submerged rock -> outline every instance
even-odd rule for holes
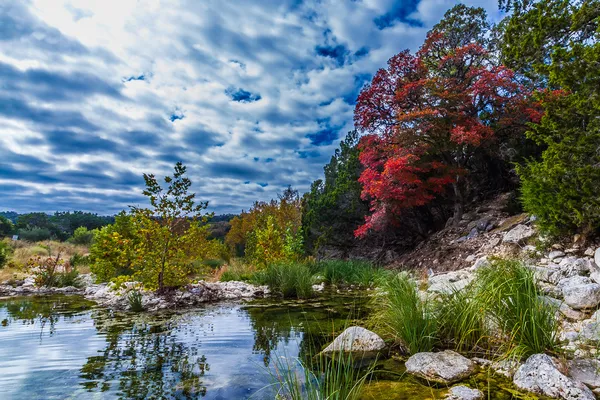
[[[386,347],[385,342],[375,333],[364,328],[356,326],[347,328],[339,336],[335,338],[333,342],[323,350],[323,353],[331,353],[340,351],[363,352],[378,352]]]
[[[483,394],[480,390],[476,389],[472,389],[466,386],[455,386],[451,388],[448,394],[445,398],[447,400],[476,400],[483,399]]]
[[[595,396],[590,389],[580,382],[570,378],[561,373],[554,362],[548,355],[542,354],[536,354],[529,357],[525,363],[516,372],[513,382],[518,388],[535,393],[566,400],[574,399],[583,400],[594,400]]]
[[[459,381],[471,375],[475,370],[475,366],[474,362],[463,356],[451,350],[447,350],[442,352],[428,352],[418,353],[410,357],[406,362],[406,366],[407,372],[429,381],[446,384]]]

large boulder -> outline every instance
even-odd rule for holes
[[[600,361],[596,359],[575,359],[570,361],[568,366],[569,374],[572,378],[585,384],[593,389],[600,388]]]
[[[564,279],[559,282],[558,286],[562,291],[563,297],[566,304],[576,310],[596,308],[600,303],[600,284],[592,282],[590,278],[579,276],[572,276],[574,277]]]
[[[452,387],[444,399],[449,400],[477,400],[485,398],[483,394],[479,389],[472,389],[466,386],[461,385]]]
[[[458,291],[463,289],[474,280],[475,274],[468,270],[460,270],[432,276],[429,278],[427,291],[430,292],[444,294],[450,294],[455,291]]]
[[[510,230],[510,231],[506,232],[503,238],[503,242],[508,243],[513,243],[518,244],[535,235],[534,229],[526,225],[520,224]]]
[[[376,352],[385,348],[385,342],[375,333],[364,328],[356,326],[347,328],[339,336],[335,338],[333,342],[323,350],[323,353],[330,353],[342,351],[355,352]]]
[[[515,374],[513,381],[518,388],[537,394],[544,395],[555,398],[569,400],[573,399],[584,400],[594,400],[595,396],[590,389],[580,382],[570,378],[561,373],[553,360],[548,355],[542,354],[536,354],[529,357],[525,363],[519,368]]]
[[[442,352],[428,352],[418,353],[410,357],[405,364],[407,372],[428,381],[445,384],[457,382],[466,378],[472,374],[475,370],[475,366],[474,362],[463,356],[451,350],[447,350]]]

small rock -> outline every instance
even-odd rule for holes
[[[474,254],[470,254],[472,255],[467,256],[465,260],[465,261],[470,263],[474,261],[475,261],[476,257]]]
[[[596,359],[576,359],[570,361],[568,367],[569,374],[572,378],[585,384],[589,387],[593,389],[600,387],[600,361]]]
[[[506,233],[503,238],[503,242],[509,243],[513,243],[518,244],[535,235],[534,229],[528,226],[520,224],[515,227]]]
[[[535,393],[566,400],[576,399],[581,400],[594,400],[595,397],[591,390],[581,383],[565,376],[558,369],[555,363],[548,355],[542,354],[536,354],[529,357],[525,363],[519,368],[515,374],[513,382],[518,388]]]
[[[551,305],[556,308],[556,310],[569,319],[577,321],[585,319],[587,315],[584,313],[573,309],[563,302],[554,298],[546,296],[541,296],[542,301],[543,301],[547,304]]]
[[[374,352],[379,351],[385,348],[385,342],[375,333],[361,327],[355,326],[347,328],[339,336],[335,338],[333,342],[323,350],[323,353],[331,353],[340,351],[363,352]]]
[[[491,265],[489,261],[487,256],[483,256],[476,260],[472,267],[473,270],[476,270],[483,267],[487,267]]]
[[[584,255],[590,257],[594,256],[594,249],[590,247],[589,247],[585,250]]]
[[[522,364],[518,361],[514,359],[506,359],[498,361],[491,363],[491,368],[494,372],[504,376],[508,378],[512,378],[517,370],[519,369]]]
[[[594,253],[594,261],[597,266],[600,266],[600,247],[596,249]]]
[[[483,399],[483,394],[480,390],[476,389],[472,389],[466,386],[455,386],[451,388],[449,392],[444,399],[451,400],[476,400]]]
[[[479,232],[477,229],[478,228],[473,228],[467,236],[466,238],[469,239],[476,238],[474,237],[478,236]]]
[[[548,258],[551,260],[553,260],[559,257],[561,257],[565,256],[565,253],[559,250],[554,250],[556,251],[553,251],[548,254]]]
[[[473,273],[467,270],[460,270],[447,273],[431,276],[428,281],[429,285],[427,289],[428,292],[432,292],[444,294],[450,294],[455,291],[461,290],[471,283],[475,277]]]
[[[405,364],[407,372],[429,381],[445,384],[456,382],[466,378],[472,374],[475,370],[475,364],[467,358],[451,350],[447,350],[442,352],[425,352],[415,354],[408,359]]]

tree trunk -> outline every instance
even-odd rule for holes
[[[454,195],[454,206],[453,225],[457,227],[463,216],[463,196],[462,191],[460,185],[460,178],[457,178],[457,182],[453,183]]]

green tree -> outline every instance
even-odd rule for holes
[[[316,253],[319,247],[329,245],[345,247],[353,246],[354,240],[353,231],[364,222],[364,218],[369,211],[368,202],[361,200],[361,192],[362,188],[358,180],[363,168],[359,160],[360,151],[357,146],[359,137],[357,131],[350,131],[335,152],[330,161],[324,168],[324,180],[319,179],[311,184],[311,191],[304,195],[303,204],[302,224],[307,252]]]
[[[167,286],[176,286],[185,283],[185,278],[189,272],[191,262],[206,255],[211,248],[208,238],[209,233],[208,228],[205,224],[209,216],[201,213],[208,207],[208,202],[204,201],[197,202],[194,193],[188,193],[192,183],[190,179],[185,176],[186,167],[179,161],[175,166],[173,176],[168,176],[164,178],[167,188],[163,189],[153,174],[144,174],[146,188],[143,193],[149,198],[151,208],[132,208],[132,216],[138,229],[138,233],[142,240],[135,246],[139,264],[135,274],[141,278],[146,286],[162,290]]]
[[[12,234],[14,230],[14,226],[12,222],[7,218],[0,216],[0,237],[8,236]]]
[[[590,230],[600,228],[600,74],[598,63],[600,56],[600,0],[559,0],[541,1],[507,0],[500,3],[503,8],[512,12],[505,25],[502,57],[522,74],[547,89],[539,94],[545,113],[539,124],[532,125],[526,135],[544,148],[541,159],[533,159],[517,168],[522,182],[522,198],[525,210],[536,215],[542,228],[553,233],[563,232],[576,228]]]
[[[68,240],[72,243],[76,244],[87,245],[91,243],[93,239],[94,233],[92,230],[88,230],[86,227],[82,226],[74,230],[73,236]]]

